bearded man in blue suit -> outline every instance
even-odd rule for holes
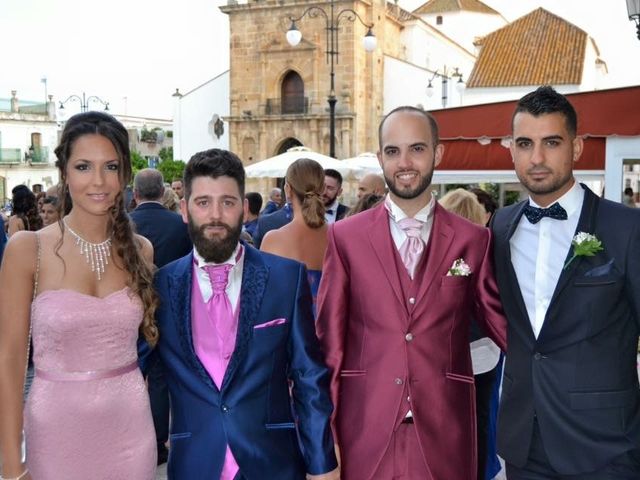
[[[158,355],[164,366],[170,393],[172,412],[168,474],[170,479],[242,480],[265,479],[291,480],[339,478],[329,422],[332,407],[328,391],[328,375],[315,335],[310,293],[304,266],[296,262],[260,252],[239,242],[244,211],[247,207],[244,197],[244,168],[237,156],[228,151],[213,149],[193,155],[186,167],[184,177],[185,196],[181,203],[181,210],[195,247],[192,253],[162,268],[156,276],[156,285],[161,301],[156,316],[161,338],[153,354]]]

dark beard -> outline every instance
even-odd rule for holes
[[[238,243],[242,229],[242,217],[235,227],[219,222],[213,222],[198,226],[194,222],[189,214],[188,230],[193,243],[198,253],[202,256],[205,261],[219,264],[227,261],[234,251]],[[207,238],[204,233],[206,227],[225,227],[227,234],[222,238]]]
[[[337,197],[337,196],[332,199],[328,200],[323,200],[324,206],[328,209],[335,201]]]
[[[421,182],[415,189],[411,190],[401,190],[396,187],[394,182],[392,178],[389,178],[384,174],[385,181],[390,191],[399,198],[408,200],[413,199],[421,195],[431,184],[433,173],[433,169],[427,176],[423,177]]]

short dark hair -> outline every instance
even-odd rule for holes
[[[140,200],[145,201],[145,200],[158,201],[162,199],[165,189],[163,176],[161,172],[155,169],[148,168],[139,171],[134,178],[134,189]]]
[[[379,125],[378,132],[379,147],[382,151],[382,131],[385,121],[393,114],[399,112],[409,112],[416,113],[425,117],[429,124],[431,131],[434,147],[440,143],[439,138],[439,130],[437,122],[434,116],[430,113],[420,108],[412,106],[401,106],[395,108],[384,116]]]
[[[624,194],[627,195],[633,195],[633,189],[631,187],[627,187],[626,189],[625,187]]]
[[[54,196],[46,196],[43,200],[43,205],[46,204],[50,204],[57,208],[58,204],[58,198]]]
[[[250,213],[254,215],[258,215],[262,207],[263,201],[261,194],[257,192],[249,192],[244,195],[248,202],[248,209]]]
[[[577,115],[575,109],[565,96],[559,93],[552,86],[540,86],[540,87],[524,96],[518,102],[512,117],[512,130],[515,117],[518,113],[528,113],[536,117],[544,114],[561,113],[565,118],[565,122],[567,130],[571,136],[575,137],[577,133]]]
[[[204,176],[216,179],[222,176],[228,176],[235,180],[238,185],[241,197],[244,197],[245,183],[245,173],[243,165],[238,156],[228,150],[216,149],[214,148],[194,154],[186,165],[183,178],[184,196],[188,200],[191,194],[192,182],[194,178]]]
[[[339,187],[342,186],[343,180],[341,173],[334,169],[325,169],[324,172],[325,176],[328,176],[337,180],[338,182]]]

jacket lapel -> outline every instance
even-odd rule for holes
[[[193,281],[193,252],[179,261],[173,273],[168,279],[172,310],[171,315],[175,320],[179,337],[179,341],[184,354],[185,359],[192,371],[197,372],[198,376],[209,386],[217,390],[217,388],[196,354],[193,344],[191,313],[191,296]]]
[[[240,300],[240,308],[235,348],[224,376],[221,390],[227,389],[235,373],[247,354],[249,341],[251,337],[252,327],[257,317],[264,297],[269,271],[258,251],[244,244],[244,260]]]
[[[455,235],[454,229],[450,226],[449,217],[449,213],[436,202],[434,207],[433,222],[429,240],[429,245],[424,249],[427,254],[424,278],[420,280],[416,301],[416,308],[425,297],[428,290],[437,276],[439,277],[438,273],[450,247]]]
[[[374,252],[380,264],[381,269],[398,300],[406,311],[406,307],[401,289],[401,283],[396,270],[393,266],[395,262],[393,255],[395,249],[389,228],[388,212],[382,203],[376,207],[372,217],[372,221],[368,232],[370,241]]]
[[[574,236],[579,232],[583,232],[593,234],[596,227],[596,218],[599,205],[599,199],[587,186],[581,185],[585,191],[583,204],[578,223]],[[549,321],[550,315],[553,309],[554,305],[558,300],[560,295],[573,277],[577,268],[584,259],[581,257],[576,257],[567,267],[562,269],[559,279],[551,299],[538,340],[543,339],[545,328]],[[565,260],[565,264],[573,255],[573,245],[570,246],[569,252]]]
[[[508,223],[502,233],[497,233],[497,239],[503,244],[493,247],[503,252],[503,262],[504,274],[507,279],[506,286],[500,286],[501,289],[506,288],[510,289],[508,295],[503,295],[503,297],[513,301],[520,314],[518,318],[525,320],[517,326],[524,328],[526,336],[532,344],[535,342],[535,336],[531,324],[515,270],[511,258],[510,239],[514,234],[522,216],[524,209],[529,201],[523,201],[514,208],[511,216],[507,219]]]

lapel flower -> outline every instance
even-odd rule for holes
[[[603,250],[602,243],[596,236],[585,232],[579,232],[574,237],[572,241],[573,253],[572,257],[564,264],[563,269],[566,269],[574,259],[580,256],[595,256],[596,253]]]
[[[448,271],[447,276],[468,276],[472,273],[470,268],[468,264],[462,259],[464,258],[459,258],[453,262],[452,266]]]

